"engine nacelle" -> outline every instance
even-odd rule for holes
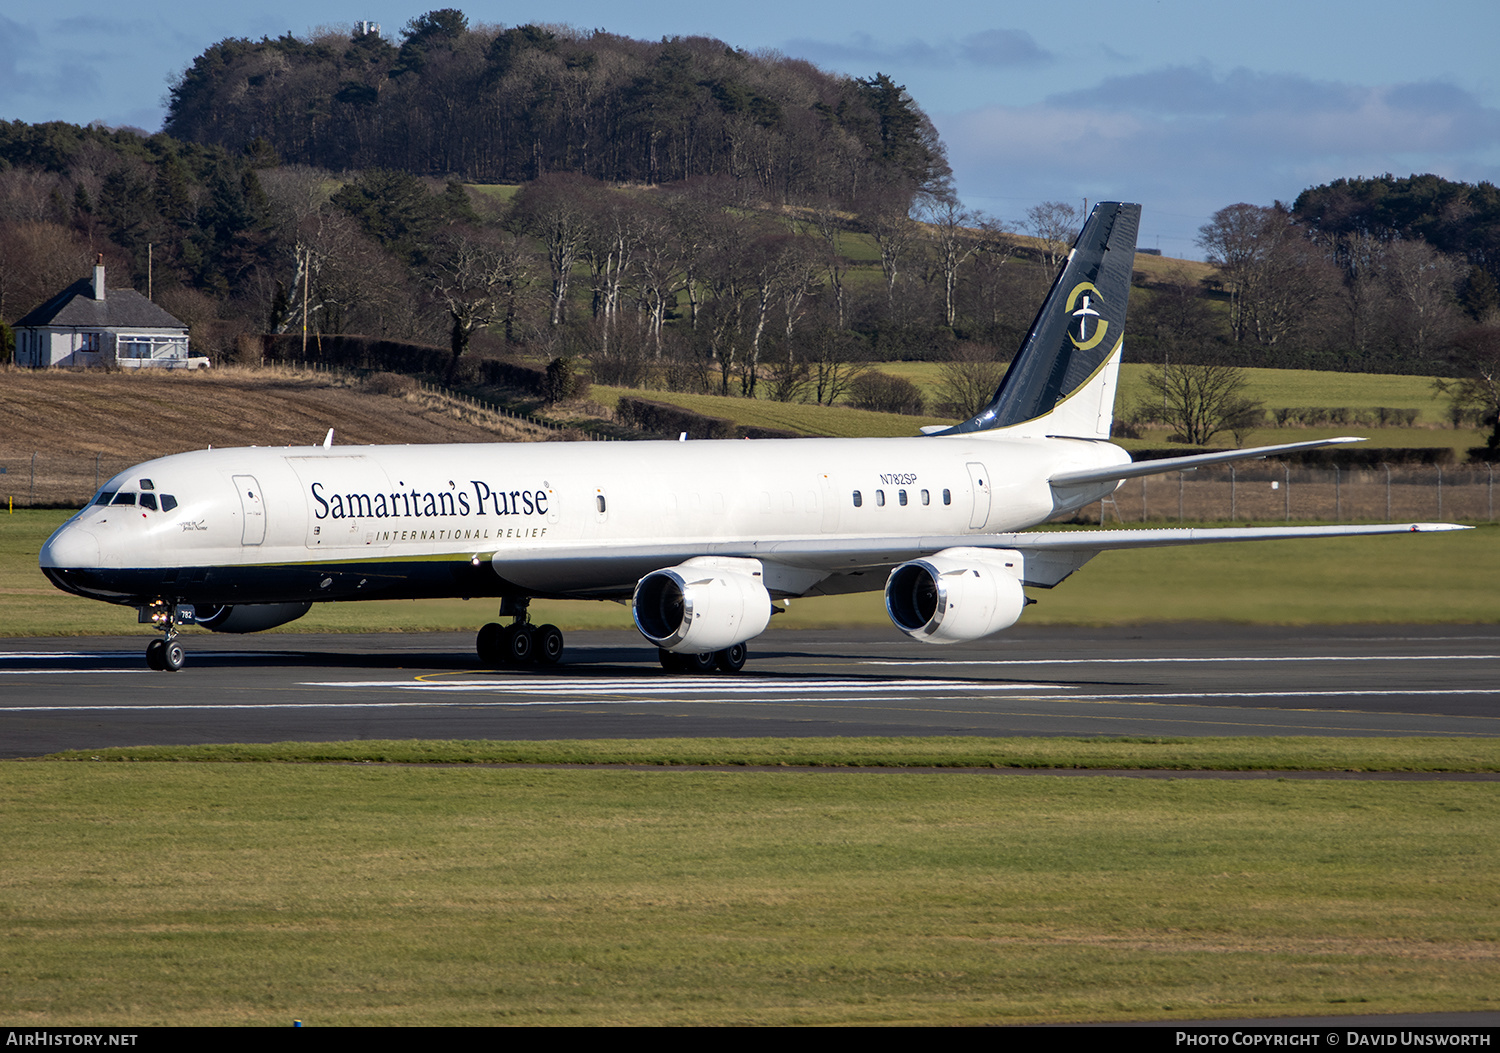
[[[772,609],[771,598],[763,583],[763,568],[758,560],[697,556],[676,567],[655,571],[642,578],[635,589],[632,605],[634,621],[642,635],[661,648],[678,653],[698,654],[721,650],[754,638],[767,629]]]
[[[195,623],[216,632],[243,634],[263,631],[291,622],[305,615],[310,610],[311,602],[295,602],[270,604],[244,604],[196,607],[194,614]]]
[[[897,566],[890,574],[885,591],[887,611],[893,623],[913,639],[932,644],[947,644],[971,641],[1010,627],[1018,620],[1027,602],[1021,585],[1022,557],[1013,550],[954,548]]]

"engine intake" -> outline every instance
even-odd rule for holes
[[[721,650],[754,638],[765,630],[771,617],[771,598],[764,585],[762,564],[755,560],[698,556],[678,566],[653,572],[640,579],[631,604],[635,623],[642,635],[662,649],[676,653],[703,653]]]
[[[1020,553],[1010,550],[955,548],[897,566],[889,576],[885,592],[887,612],[893,623],[913,639],[932,644],[948,644],[975,640],[1010,627],[1018,620],[1027,602],[1021,583],[1022,563]]]

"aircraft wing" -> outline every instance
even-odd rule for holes
[[[766,587],[777,594],[837,593],[870,589],[866,575],[885,572],[902,563],[952,549],[1010,550],[1022,556],[1022,584],[1050,588],[1063,580],[1098,553],[1106,550],[1234,542],[1466,530],[1470,527],[1442,522],[1277,527],[1076,529],[991,534],[835,537],[739,542],[711,542],[614,546],[602,553],[597,547],[568,545],[510,554],[495,569],[512,580],[555,579],[562,568],[588,571],[586,577],[607,580],[606,565],[620,581],[615,587],[598,589],[599,596],[628,594],[630,582],[650,571],[696,555],[756,559],[764,562]]]
[[[1049,481],[1053,487],[1064,487],[1127,479],[1192,469],[1209,465],[1248,459],[1258,459],[1282,453],[1318,448],[1338,444],[1367,441],[1359,437],[1338,437],[1327,439],[1301,442],[1127,463],[1095,469],[1065,472],[1051,477]]]

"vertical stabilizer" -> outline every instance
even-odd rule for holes
[[[1030,433],[1104,439],[1109,435],[1141,209],[1138,205],[1106,201],[1095,207],[992,401],[977,415],[940,435],[1012,428]]]

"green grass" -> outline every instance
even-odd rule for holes
[[[589,390],[591,398],[612,408],[624,396],[643,398],[679,406],[702,414],[730,419],[738,424],[792,430],[808,435],[838,437],[914,437],[923,425],[951,425],[951,420],[874,412],[843,406],[823,407],[800,403],[784,403],[771,400],[677,392],[641,390],[595,385]]]
[[[646,765],[667,766],[756,766],[1124,769],[1149,770],[1404,772],[1500,772],[1500,739],[1265,737],[1126,738],[1118,739],[934,737],[587,740],[523,741],[405,740],[136,747],[65,751],[47,760],[123,762],[162,761],[183,762],[318,763]]]
[[[12,1026],[515,1024],[961,1024],[1492,1010],[1500,987],[1500,895],[1493,861],[1500,852],[1500,802],[1490,784],[1030,778],[1010,775],[824,774],[580,771],[289,765],[29,763],[0,766],[0,836],[7,848],[0,888],[7,951],[0,963],[0,1015]]]
[[[1373,623],[1490,623],[1500,620],[1500,527],[1488,523],[1468,532],[1198,546],[1103,553],[1056,589],[1029,591],[1039,601],[1024,615],[1026,624],[1107,626],[1207,620],[1262,624]],[[8,599],[0,609],[0,636],[151,633],[150,626],[138,626],[134,610],[73,597],[54,589],[36,567],[41,542],[71,513],[49,509],[0,515],[0,590]],[[278,632],[341,632],[471,630],[495,617],[494,601],[453,599],[320,604],[308,615]],[[876,592],[847,596],[796,599],[772,622],[775,630],[888,625],[881,594]],[[611,602],[537,601],[531,610],[534,622],[552,622],[567,630],[632,628],[629,609]]]

